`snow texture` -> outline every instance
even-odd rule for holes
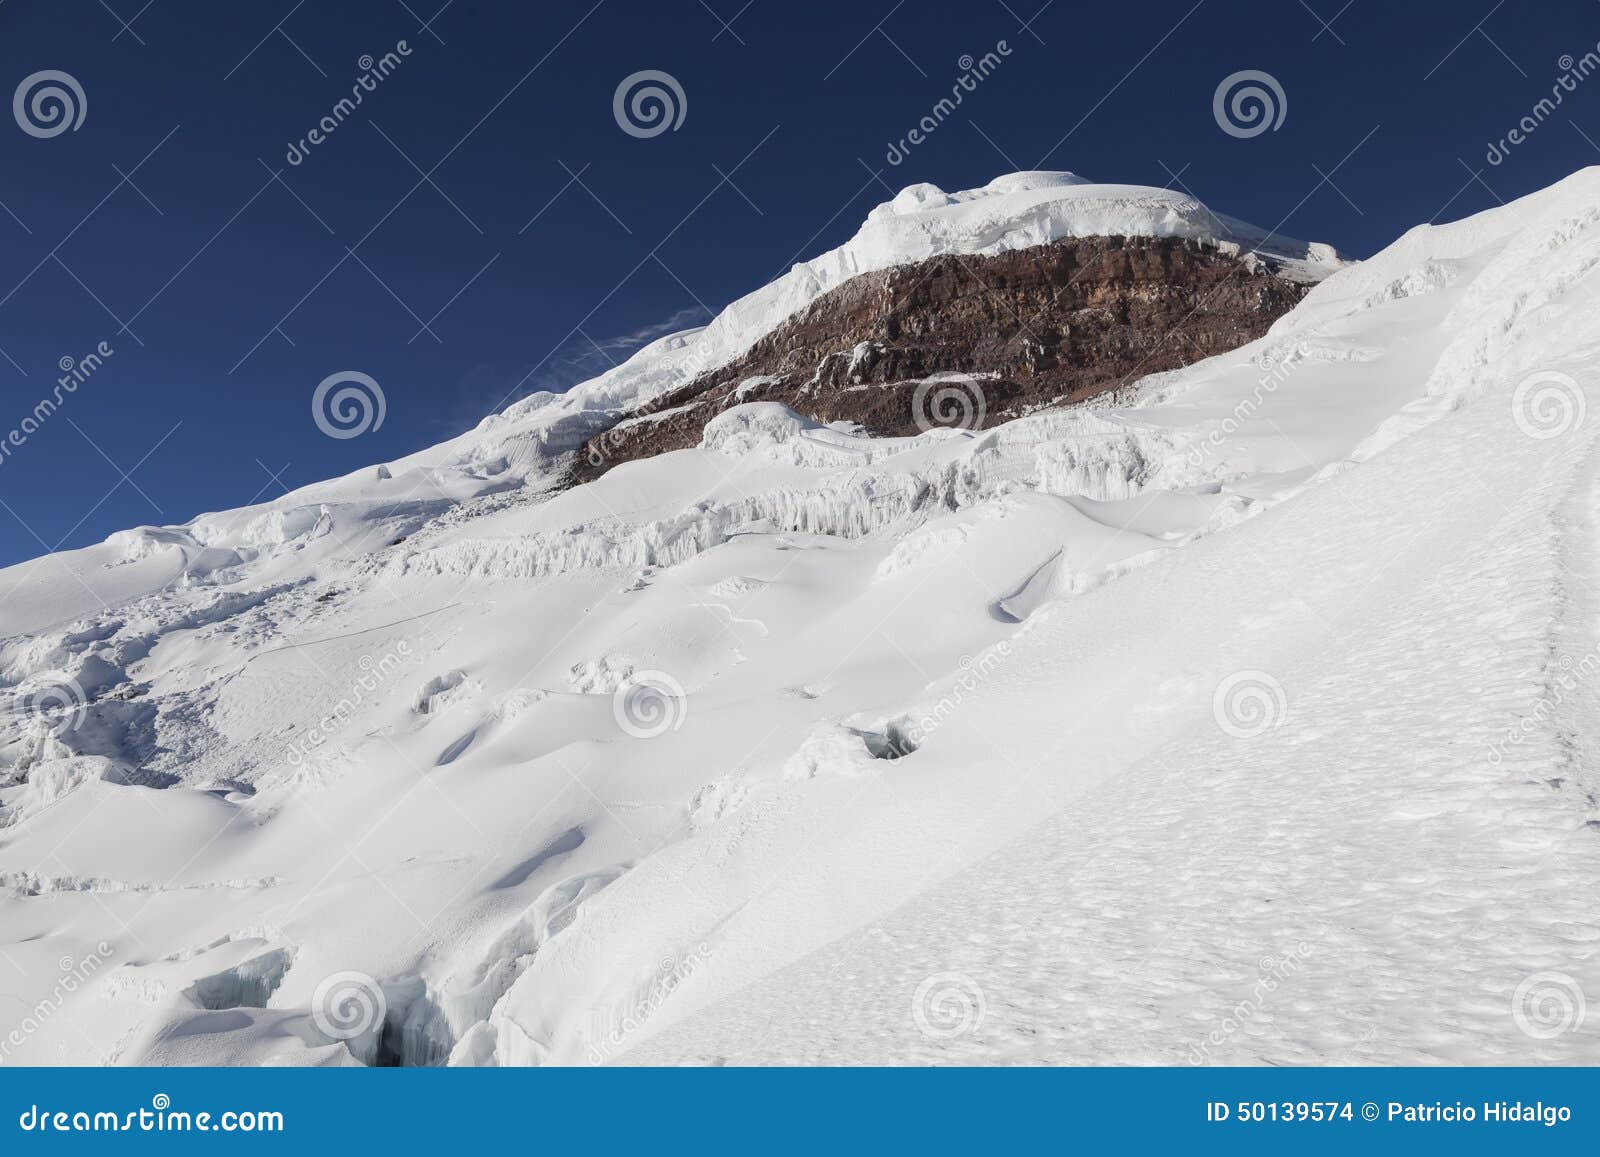
[[[854,239],[567,395],[536,394],[448,443],[253,507],[129,532],[0,572],[0,952],[0,1061],[7,1063],[445,1064],[622,1063],[1600,1063],[1600,959],[1595,510],[1600,503],[1596,434],[1600,169],[1539,193],[1456,224],[1415,229],[1371,260],[1349,266],[1325,247],[1277,243],[1172,191],[1090,184],[1069,174],[1018,173],[963,194],[917,185],[876,209]],[[700,447],[624,465],[586,486],[558,489],[565,454],[627,409],[732,358],[823,291],[859,273],[946,252],[988,253],[1098,232],[1185,237],[1259,252],[1320,283],[1262,339],[1088,408],[1042,411],[993,429],[879,440],[760,402],[718,416]]]

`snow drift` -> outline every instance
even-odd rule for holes
[[[535,394],[452,442],[254,507],[133,531],[0,574],[0,847],[5,1061],[44,1063],[526,1064],[631,1061],[1596,1062],[1600,1027],[1577,1012],[1600,991],[1592,897],[1600,859],[1593,748],[1595,423],[1586,417],[1599,341],[1600,169],[1454,225],[1417,228],[1371,260],[1349,267],[1324,247],[1276,242],[1180,194],[1021,173],[964,194],[917,185],[875,210],[854,239],[567,395]],[[855,274],[944,252],[982,253],[1101,233],[1188,237],[1265,253],[1323,281],[1259,342],[1140,384],[1131,401],[1036,413],[993,429],[881,440],[763,403],[720,415],[699,447],[624,466],[583,487],[558,488],[560,458],[616,414],[731,359],[816,295]]]

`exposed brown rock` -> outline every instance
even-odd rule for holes
[[[879,435],[905,435],[928,427],[931,399],[916,404],[918,386],[931,375],[957,373],[979,377],[959,389],[982,398],[977,405],[951,406],[947,421],[989,426],[1050,404],[1071,404],[1110,391],[1148,373],[1174,369],[1254,340],[1303,297],[1309,286],[1280,276],[1258,260],[1182,239],[1096,237],[1070,240],[988,257],[944,257],[858,276],[828,292],[761,340],[732,364],[707,373],[627,417],[662,415],[648,422],[625,421],[585,443],[574,467],[574,481],[588,480],[621,462],[697,445],[706,422],[728,407],[749,401],[774,400],[819,421],[851,420]]]

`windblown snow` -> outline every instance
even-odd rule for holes
[[[590,383],[519,402],[455,441],[252,507],[122,534],[0,572],[0,1060],[9,1063],[519,1064],[540,1063],[1600,1063],[1600,827],[1596,422],[1586,408],[1599,380],[1600,168],[1454,225],[1418,228],[1361,264],[1233,222],[1180,193],[1024,172],[954,195],[919,184],[874,210],[854,238]],[[591,484],[560,489],[564,455],[633,407],[730,360],[820,294],[857,274],[944,253],[984,254],[1094,234],[1181,236],[1264,258],[1318,285],[1259,342],[1144,381],[1114,403],[1040,412],[995,428],[879,440],[760,402],[722,413],[697,447],[618,467]]]

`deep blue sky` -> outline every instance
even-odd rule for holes
[[[58,362],[110,341],[115,355],[0,467],[0,564],[90,542],[131,524],[173,523],[402,454],[462,431],[510,396],[569,386],[626,354],[631,336],[689,324],[851,233],[890,184],[968,188],[1014,168],[1067,168],[1103,181],[1180,184],[1219,210],[1365,256],[1416,222],[1461,216],[1543,186],[1599,158],[1600,77],[1588,81],[1502,165],[1485,166],[1485,150],[1551,90],[1565,54],[1580,57],[1600,40],[1600,5],[1591,0],[1417,2],[1192,0],[1084,4],[1063,0],[808,0],[616,0],[530,3],[418,0],[208,2],[203,0],[0,0],[0,97],[41,69],[67,71],[85,90],[88,112],[79,130],[40,140],[0,118],[0,439],[52,388]],[[388,398],[384,427],[351,441],[325,438],[311,422],[310,395],[323,377],[350,368],[373,375]],[[688,96],[682,127],[647,140],[625,135],[612,117],[612,95],[622,77],[647,68],[671,73]],[[1224,135],[1212,117],[1213,90],[1240,69],[1269,71],[1288,94],[1283,126],[1248,140]],[[906,162],[891,168],[884,154],[955,82],[963,55],[981,56],[1003,39],[1012,54]],[[301,165],[284,155],[355,84],[363,54],[380,56],[404,38],[412,53]]]

